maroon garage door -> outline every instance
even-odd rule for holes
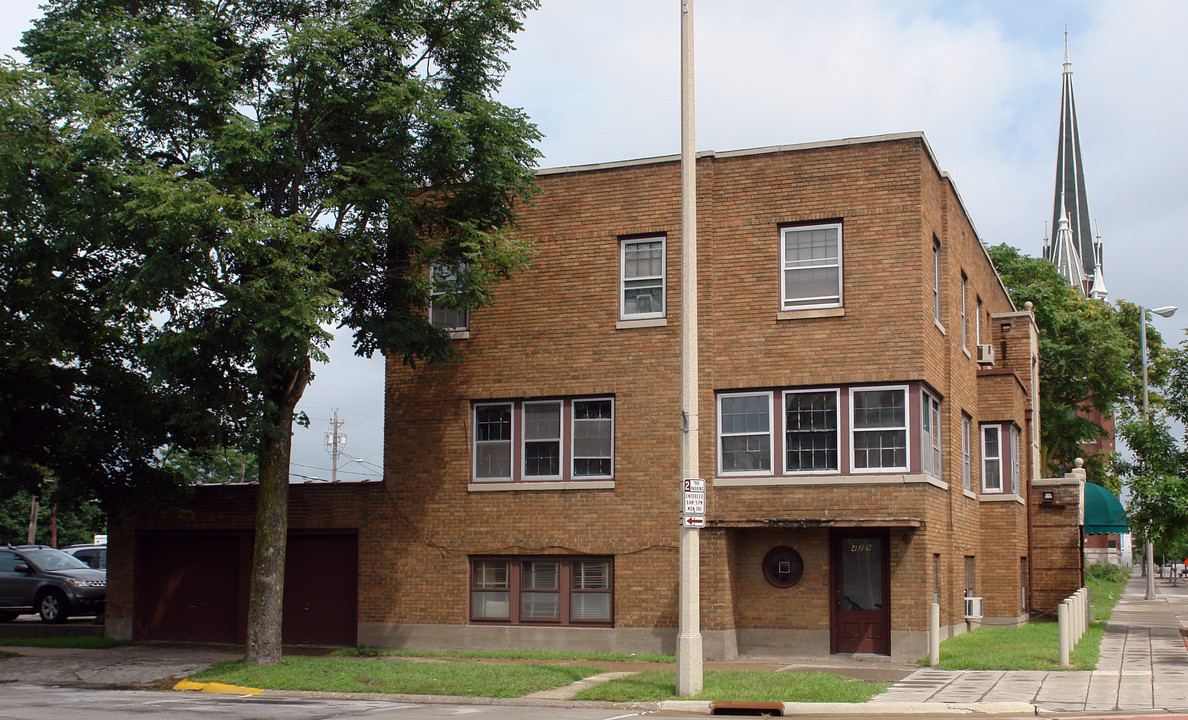
[[[142,640],[160,640],[241,643],[245,641],[252,539],[248,532],[145,534],[138,536],[134,593],[134,638]],[[342,533],[292,533],[287,544],[282,638],[286,644],[355,645],[357,614],[357,535]]]

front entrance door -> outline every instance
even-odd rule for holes
[[[831,537],[832,580],[834,593],[833,614],[831,626],[832,652],[837,653],[859,653],[890,654],[890,612],[888,536],[886,530],[835,530]]]

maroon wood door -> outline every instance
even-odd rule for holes
[[[355,646],[357,634],[357,536],[342,534],[303,534],[289,536],[286,554],[282,632],[284,644],[307,644]]]
[[[859,530],[852,531],[834,531],[831,537],[831,554],[833,593],[834,598],[831,626],[832,652],[837,653],[857,653],[890,654],[890,616],[888,534],[884,531]]]

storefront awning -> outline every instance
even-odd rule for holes
[[[1128,532],[1127,519],[1125,512],[1118,498],[1102,486],[1087,482],[1084,487],[1085,496],[1084,517],[1084,533],[1091,535],[1114,534],[1122,534]]]

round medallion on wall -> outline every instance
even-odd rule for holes
[[[791,547],[779,546],[768,551],[763,560],[763,572],[766,579],[773,587],[788,588],[797,584],[802,577],[804,567],[802,559],[798,552]]]

